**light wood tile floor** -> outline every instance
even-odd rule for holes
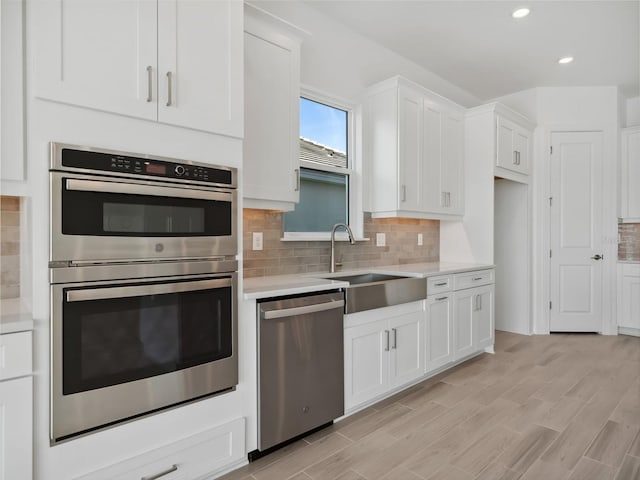
[[[382,479],[423,480],[640,480],[640,337],[556,334],[548,336],[526,336],[496,332],[496,355],[484,354],[362,411],[223,477],[224,480],[283,480],[287,479],[366,480]]]

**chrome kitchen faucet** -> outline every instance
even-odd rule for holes
[[[352,231],[348,225],[343,223],[338,223],[333,226],[331,234],[331,241],[330,264],[330,272],[333,273],[335,272],[335,235],[337,228],[344,227],[349,237],[350,244],[355,244],[354,236]]]

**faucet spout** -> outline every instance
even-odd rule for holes
[[[338,223],[333,226],[331,234],[331,240],[330,263],[330,272],[334,274],[336,265],[335,260],[335,234],[337,229],[341,227],[345,229],[348,235],[350,244],[352,245],[355,244],[355,241],[353,233],[351,229],[347,224],[342,223]]]

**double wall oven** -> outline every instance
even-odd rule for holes
[[[159,157],[53,143],[51,147],[50,191],[51,378],[51,441],[56,442],[166,408],[233,389],[238,379],[237,344],[237,173],[235,169]]]

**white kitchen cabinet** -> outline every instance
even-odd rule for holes
[[[619,333],[630,335],[640,336],[640,264],[636,264],[620,263],[618,267],[618,327]]]
[[[18,332],[0,335],[0,460],[0,480],[27,479],[32,478],[32,429],[33,407],[32,352],[32,332]]]
[[[640,188],[637,187],[640,185],[640,126],[623,129],[621,135],[621,158],[620,181],[620,200],[619,217],[626,222],[640,222]]]
[[[454,296],[454,359],[459,360],[494,344],[494,285],[486,285],[479,287],[455,291]]]
[[[1,108],[0,129],[0,191],[5,195],[13,195],[22,196],[28,194],[26,185],[27,175],[24,151],[24,103],[23,74],[24,56],[23,33],[23,0],[5,0],[0,3],[0,46],[1,50],[0,57],[1,82],[0,99]]]
[[[165,0],[159,1],[137,0],[114,2],[110,0],[42,0],[32,7],[35,38],[35,94],[39,98],[231,136],[242,137],[242,3],[231,0],[208,2],[193,0]]]
[[[274,209],[287,211],[293,209],[299,200],[299,109],[300,87],[300,39],[293,34],[289,25],[279,21],[246,3],[245,8],[244,56],[245,68],[245,125],[243,151],[243,194],[245,207]]]
[[[502,168],[526,175],[530,174],[530,168],[531,132],[524,127],[510,120],[500,113],[497,117],[497,139],[496,166]]]
[[[454,360],[453,325],[453,293],[440,293],[442,294],[428,295],[426,302],[426,319],[425,334],[426,356],[426,372],[432,371],[450,363]]]
[[[375,399],[422,376],[424,372],[424,309],[423,302],[419,301],[392,307],[388,307],[351,314],[345,316],[345,410],[351,410]]]
[[[399,76],[370,87],[365,100],[363,129],[365,156],[369,161],[369,170],[366,174],[369,186],[367,210],[372,211],[372,217],[398,217],[455,219],[464,214],[463,161],[463,108]]]
[[[535,125],[522,115],[499,103],[495,102],[470,109],[466,112],[466,120],[467,126],[465,130],[467,150],[470,161],[475,165],[482,165],[489,168],[493,164],[494,176],[507,179],[521,183],[529,183],[531,170],[532,141]]]

